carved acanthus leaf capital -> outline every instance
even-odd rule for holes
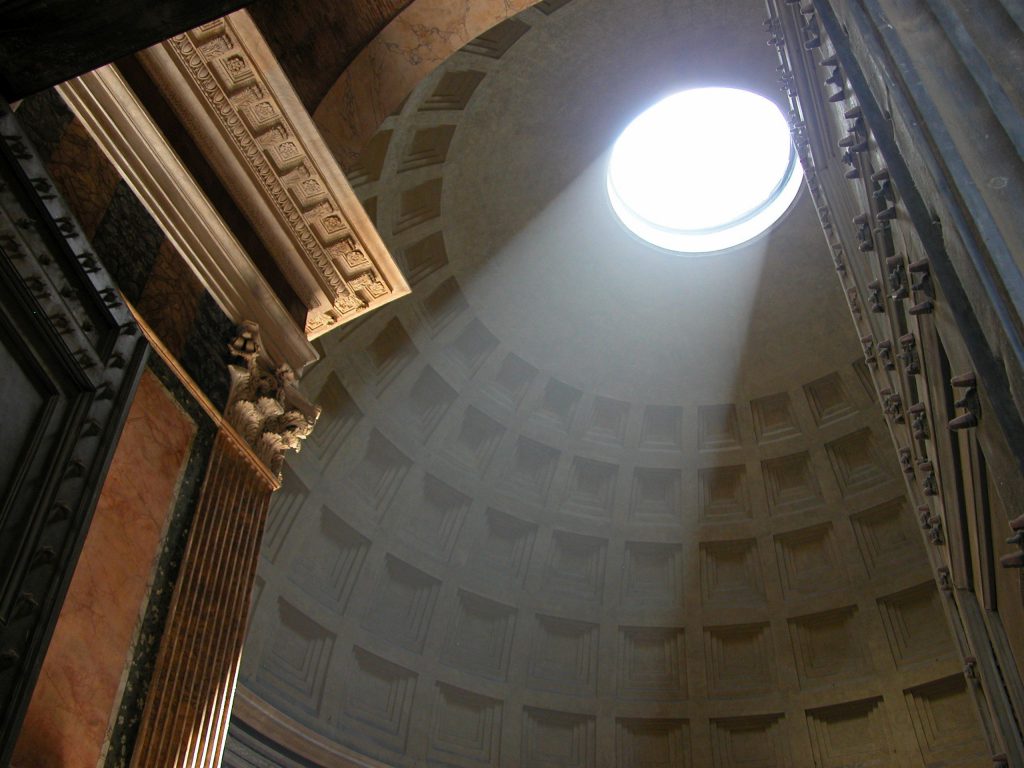
[[[312,403],[299,391],[294,371],[287,365],[275,367],[263,356],[258,325],[252,322],[244,322],[238,327],[236,335],[227,348],[232,356],[243,361],[244,365],[229,365],[231,386],[225,415],[231,425],[246,441],[260,459],[276,474],[280,475],[285,452],[290,450],[299,451],[303,441],[312,433],[320,414],[320,408]]]

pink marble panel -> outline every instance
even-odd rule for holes
[[[106,741],[113,711],[119,703],[122,682],[168,520],[196,428],[151,371],[144,373],[120,440],[31,701],[12,762],[13,768],[96,768]]]

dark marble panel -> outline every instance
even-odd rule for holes
[[[175,358],[181,356],[190,337],[197,315],[200,300],[204,293],[204,289],[198,278],[188,267],[170,242],[164,240],[136,307]]]
[[[226,366],[228,344],[234,333],[235,325],[221,310],[209,294],[204,292],[198,304],[195,322],[179,359],[184,368],[220,411],[226,406],[229,383],[229,378]]]
[[[104,265],[112,274],[119,288],[132,303],[137,302],[141,296],[164,238],[163,233],[124,181],[117,184],[109,206],[93,238],[93,246]]]
[[[118,173],[88,134],[82,124],[77,119],[70,122],[50,155],[47,165],[49,171],[60,191],[77,217],[86,237],[93,238],[111,203],[120,178]]]
[[[48,163],[50,157],[60,140],[66,128],[73,119],[73,114],[55,90],[48,89],[23,100],[17,110],[17,117],[23,129],[44,163]]]

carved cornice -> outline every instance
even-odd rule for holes
[[[320,408],[312,403],[297,389],[294,371],[287,365],[274,366],[263,356],[258,324],[246,321],[240,325],[228,349],[231,355],[244,361],[245,366],[229,365],[231,384],[225,416],[229,424],[243,437],[259,459],[279,478],[285,452],[290,450],[299,451],[304,440],[312,433],[320,414]]]
[[[203,25],[143,52],[142,59],[154,80],[161,86],[222,180],[255,226],[287,278],[308,308],[305,332],[312,339],[372,309],[409,292],[409,288],[306,111],[248,14],[243,11]]]

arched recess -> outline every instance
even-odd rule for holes
[[[415,0],[359,0],[355,2],[322,2],[318,0],[295,0],[285,3],[274,0],[257,0],[248,6],[248,12],[262,33],[308,111],[314,110],[338,77],[379,33]]]
[[[384,119],[397,108],[417,84],[446,59],[470,41],[497,24],[536,4],[539,0],[478,0],[472,3],[461,0],[414,0],[383,29],[356,57],[328,91],[313,113],[315,121],[336,158],[347,168],[358,156],[365,143]]]

